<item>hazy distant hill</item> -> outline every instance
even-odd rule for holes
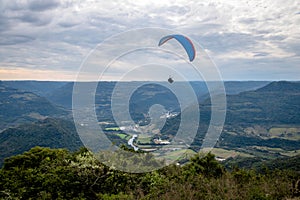
[[[0,147],[1,151],[0,156],[0,166],[6,157],[22,153],[29,150],[33,147],[38,146],[56,148],[66,148],[73,151],[78,149],[83,146],[77,133],[75,128],[74,123],[69,121],[60,119],[47,118],[47,119],[31,123],[27,123],[14,128],[10,128],[0,133]]]
[[[228,103],[226,123],[234,125],[241,124],[300,124],[300,82],[291,82],[281,81],[279,82],[273,82],[262,88],[252,91],[244,92],[237,95],[229,95],[227,98]]]
[[[223,84],[225,85],[226,93],[228,95],[238,94],[242,92],[254,90],[261,88],[265,86],[271,82],[265,81],[227,81]]]
[[[12,125],[15,125],[30,121],[33,121],[38,119],[42,119],[48,116],[62,116],[67,115],[67,112],[62,109],[58,108],[49,102],[46,98],[42,97],[30,92],[26,92],[12,88],[8,87],[4,84],[0,82],[0,131]]]
[[[293,93],[299,93],[300,91],[300,82],[295,82],[283,81],[279,81],[277,82],[273,82],[269,84],[264,87],[257,89],[256,92],[274,92]]]
[[[69,82],[61,87],[54,90],[46,96],[52,103],[62,106],[66,108],[71,109],[72,107],[72,94],[73,90],[74,82]],[[115,87],[116,82],[102,82],[98,84],[98,86],[97,91],[95,97],[96,95],[96,103],[99,104],[107,104],[107,102],[110,102],[111,95],[114,87]],[[87,85],[92,83],[87,82],[85,83],[81,83]]]
[[[266,169],[270,171],[277,169],[284,170],[291,170],[295,171],[299,173],[300,171],[300,155],[295,155],[297,156],[279,158],[266,161],[264,159],[256,157],[250,158],[241,157],[239,156],[235,158],[231,158],[227,160],[223,163],[224,166],[230,169],[234,168],[232,167],[237,167],[249,169],[255,169],[258,171],[265,171]]]
[[[7,86],[13,88],[18,89],[23,91],[32,92],[40,96],[42,96],[44,97],[51,93],[57,89],[68,83],[68,82],[47,81],[46,81],[4,81],[3,83]]]
[[[72,106],[72,94],[74,82],[70,82],[60,87],[53,90],[46,95],[46,98],[53,103],[64,107],[70,109]]]
[[[53,103],[64,107],[70,109],[72,106],[72,95],[73,87],[74,83],[70,82],[60,87],[53,90],[49,93],[45,96]],[[262,87],[270,82],[264,81],[247,81],[243,82],[235,81],[224,82],[227,94],[237,94],[241,92],[252,90]],[[116,82],[101,82],[101,87],[98,87],[96,96],[101,98],[110,100],[111,94],[115,86]],[[205,82],[194,81],[190,83],[192,88],[193,88],[200,101],[204,101],[208,96],[208,90]],[[165,95],[160,94],[163,89],[162,86],[157,85],[154,87],[151,86],[153,96],[156,96],[155,102],[159,102],[166,103],[166,99],[168,100],[173,98],[173,95],[168,95],[171,93],[165,93]],[[136,92],[135,96],[138,97],[137,93],[140,94],[145,93],[144,97],[140,95],[141,99],[145,97],[146,93],[150,92],[146,90],[148,90],[149,86],[144,86]],[[128,84],[128,86],[138,83],[134,82],[127,82],[121,84]],[[211,82],[212,88],[214,88],[214,82]],[[172,106],[170,107],[174,107],[174,102],[172,102]],[[150,98],[148,98],[148,103],[151,104],[151,102],[149,102]],[[137,103],[137,99],[132,102]],[[101,99],[99,103],[104,101]],[[143,102],[140,106],[144,106]],[[146,81],[144,84],[148,84]],[[138,106],[140,105],[134,104]]]
[[[67,108],[71,108],[72,106],[72,97],[73,87],[74,83],[67,83],[67,84],[53,91],[52,92],[51,94],[47,95],[47,98],[52,102],[58,105],[59,105],[63,106]],[[96,95],[96,103],[100,106],[110,104],[111,96],[113,91],[116,84],[116,82],[100,82],[98,85],[97,91],[95,97]],[[139,88],[135,94],[133,102],[135,103],[139,100],[135,99],[139,96],[141,100],[147,98],[148,99],[160,94],[165,92],[164,88],[158,85],[154,86],[150,86],[146,83],[146,87]],[[120,83],[123,84],[128,85],[128,88],[138,83],[132,82],[127,82],[125,83]],[[161,95],[160,100],[164,101],[167,99],[172,99],[169,97]],[[124,90],[119,96],[125,95],[126,94],[126,90]],[[85,84],[91,84],[89,83],[82,83]],[[151,93],[150,97],[149,93]],[[136,94],[138,93],[139,95]]]
[[[300,149],[300,144],[298,138],[300,133],[295,129],[293,135],[294,139],[288,140],[288,138],[270,136],[269,133],[270,128],[274,127],[300,127],[300,82],[284,82],[272,82],[265,86],[254,91],[248,91],[233,95],[227,95],[227,108],[224,128],[218,146],[222,148],[244,150],[247,148],[252,148],[245,151],[254,155],[258,155],[258,151],[255,149],[255,146],[264,146],[270,148],[280,148],[281,150],[290,151]],[[209,124],[211,112],[211,106],[208,98],[205,102],[200,104],[200,127],[193,144],[193,148],[198,149],[200,148]],[[162,135],[168,135],[176,133],[180,122],[180,116],[168,120],[162,131]],[[262,155],[269,152],[267,151],[259,150]],[[280,156],[280,154],[273,153],[273,156]],[[285,132],[285,129],[278,131]]]

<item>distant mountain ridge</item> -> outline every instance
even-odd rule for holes
[[[256,90],[260,88],[264,87],[270,83],[270,81],[225,81],[224,84],[226,92],[226,94],[231,95],[239,94],[239,93],[247,91],[251,91]]]
[[[23,91],[31,92],[43,97],[45,97],[53,92],[57,89],[63,86],[69,82],[51,81],[3,81],[3,84],[9,87],[17,89]]]
[[[63,85],[60,87],[55,89],[47,94],[46,97],[50,101],[55,104],[70,109],[72,108],[72,94],[74,82],[70,82]]]
[[[2,82],[0,82],[0,131],[12,125],[17,125],[26,122],[34,121],[38,119],[42,119],[49,116],[65,116],[69,113],[63,109],[57,107],[52,104],[45,98],[37,95],[31,92],[27,92],[12,88],[7,86]]]
[[[277,82],[272,82],[264,87],[257,89],[256,92],[281,92],[285,93],[290,92],[300,92],[300,82],[296,82],[282,81],[275,81]]]
[[[299,142],[291,141],[286,141],[284,139],[273,139],[269,138],[268,142],[261,138],[260,139],[259,133],[251,135],[246,135],[245,130],[247,128],[254,129],[258,126],[266,131],[257,131],[263,134],[273,127],[300,127],[300,82],[290,82],[280,81],[278,82],[272,82],[261,88],[251,91],[247,91],[232,95],[227,95],[227,106],[225,122],[223,132],[221,136],[222,140],[218,143],[222,148],[225,147],[230,149],[237,148],[244,148],[255,145],[260,146],[265,146],[269,145],[270,148],[279,148],[288,149],[288,144],[292,145],[295,150]],[[202,143],[210,122],[211,112],[211,104],[209,98],[205,102],[200,104],[200,119],[198,132],[196,137],[195,137],[193,146],[198,150]],[[169,119],[166,123],[167,125],[163,128],[162,133],[164,135],[168,135],[175,133],[180,123],[180,116]]]
[[[243,92],[237,95],[229,95],[227,98],[228,104],[227,111],[227,115],[226,122],[230,124],[242,124],[240,123],[249,124],[300,124],[300,82],[292,82],[280,81],[278,82],[273,82],[261,88],[254,91]]]
[[[74,82],[69,82],[54,90],[45,96],[50,101],[55,104],[62,106],[66,108],[71,109],[72,105],[72,95]],[[237,94],[241,92],[252,90],[262,87],[268,84],[268,81],[229,81],[224,83],[226,90],[226,94]],[[204,100],[209,96],[207,86],[205,82],[198,81],[190,82],[191,86],[195,91],[195,93],[199,98],[200,102]],[[112,92],[116,83],[117,82],[100,82],[101,87],[97,89],[97,96],[101,95],[104,99],[104,95],[106,95],[106,98],[110,98]],[[135,82],[128,82],[122,84],[135,84]],[[212,84],[212,88],[214,84],[212,81],[211,86]],[[149,84],[146,81],[145,84]]]

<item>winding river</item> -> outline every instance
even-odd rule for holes
[[[139,136],[135,134],[135,136],[134,134],[130,140],[129,138],[128,145],[129,145],[133,147],[136,152],[138,149],[138,147],[137,147],[133,144],[134,140]]]

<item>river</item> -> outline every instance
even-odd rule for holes
[[[130,140],[129,138],[128,145],[129,145],[133,147],[136,152],[138,149],[138,147],[137,147],[133,144],[134,140],[139,136],[135,134],[135,136],[134,134]]]

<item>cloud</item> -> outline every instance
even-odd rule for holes
[[[288,64],[285,60],[281,59],[267,58],[262,58],[258,57],[254,59],[230,59],[221,62],[217,61],[216,63],[220,70],[222,75],[226,77],[227,80],[236,80],[237,75],[238,76],[243,78],[240,80],[271,80],[269,81],[276,80],[295,80],[299,81],[299,66],[298,68],[299,63],[299,59],[295,58],[290,58]]]
[[[257,57],[264,57],[269,55],[269,53],[263,52],[252,52],[255,54],[252,56]]]
[[[30,10],[35,11],[44,11],[48,10],[53,9],[59,6],[60,2],[56,0],[46,0],[48,1],[42,0],[29,0],[29,2],[28,6]]]
[[[60,1],[58,0],[46,0],[48,1],[40,0],[17,0],[13,1],[7,0],[3,0],[1,6],[3,8],[6,10],[12,11],[29,10],[36,12],[40,12],[54,9],[59,7],[60,5]]]
[[[48,24],[52,21],[52,17],[48,15],[39,13],[37,13],[27,12],[29,11],[25,12],[21,15],[17,17],[21,22],[29,23],[36,26],[44,26]]]
[[[13,45],[21,43],[24,43],[34,40],[33,38],[27,36],[17,35],[4,35],[4,37],[0,38],[0,45]]]
[[[212,33],[202,36],[200,34],[199,39],[200,43],[202,43],[205,47],[210,49],[213,51],[220,53],[224,53],[234,51],[243,51],[252,47],[256,45],[259,38],[255,37],[252,36],[254,35],[243,33],[237,33],[231,32],[233,33],[227,32],[228,33],[220,32],[218,33]]]
[[[9,28],[9,24],[6,19],[3,15],[2,16],[0,12],[0,32],[2,32],[8,29]]]
[[[300,54],[299,36],[300,32],[299,5],[298,0],[283,1],[279,0],[242,0],[238,1],[232,0],[225,1],[221,0],[204,1],[192,0],[179,0],[141,1],[123,0],[109,1],[87,0],[83,1],[73,0],[18,0],[14,1],[2,0],[0,4],[0,66],[8,68],[12,66],[21,67],[25,69],[56,70],[66,70],[72,73],[76,71],[87,54],[99,43],[115,34],[132,29],[147,27],[158,27],[172,29],[187,35],[208,50],[209,54],[220,67],[227,68],[233,71],[223,73],[225,77],[250,79],[269,76],[260,66],[271,66],[266,68],[271,70],[275,59],[282,68],[274,68],[287,76],[290,72],[291,77],[300,72],[295,66],[299,66]],[[252,70],[263,75],[257,76],[253,73],[242,73]],[[242,68],[227,67],[230,65],[242,65]],[[288,70],[283,66],[288,66],[295,71]]]
[[[76,76],[76,72],[64,71],[55,71],[47,70],[31,69],[21,68],[11,67],[1,68],[0,66],[0,79],[3,80],[54,80],[59,81],[70,80],[74,80]]]

